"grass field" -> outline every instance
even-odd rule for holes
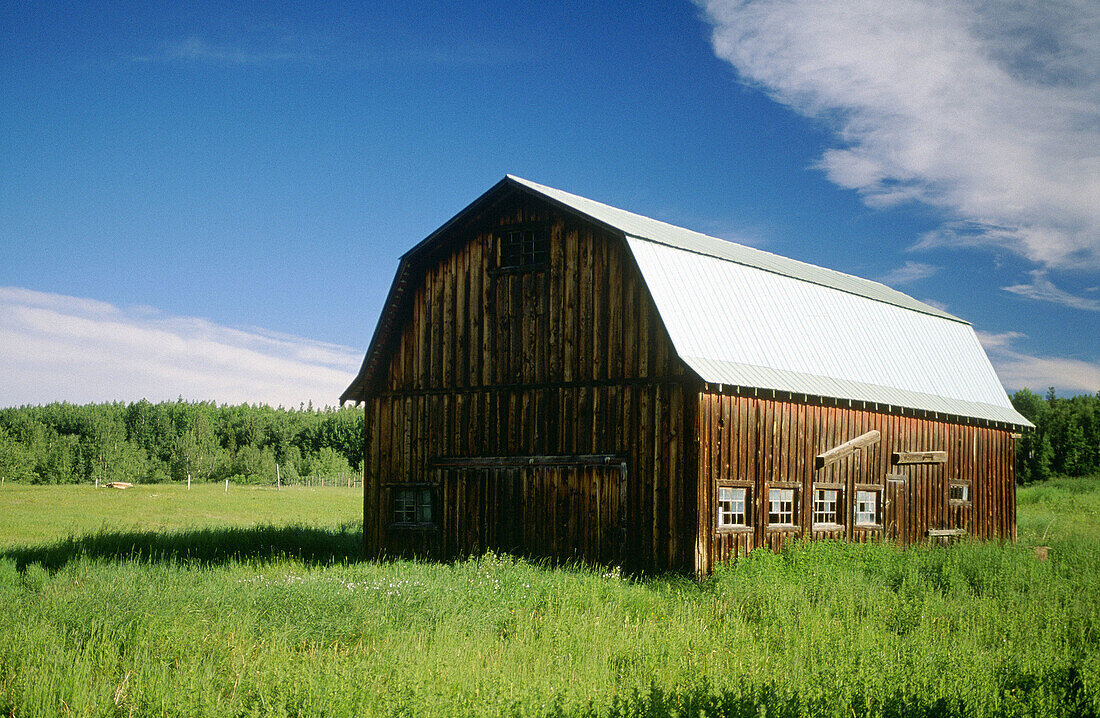
[[[0,715],[334,716],[339,715],[563,715],[1084,716],[1100,714],[1100,478],[1058,480],[1019,491],[1019,542],[1015,545],[963,544],[940,550],[828,543],[796,545],[779,556],[760,551],[700,584],[677,575],[633,580],[607,569],[549,569],[493,554],[453,564],[357,561],[359,491],[249,489],[159,486],[112,492],[81,487],[2,487],[0,505]],[[1033,546],[1050,545],[1049,561],[1036,560]]]

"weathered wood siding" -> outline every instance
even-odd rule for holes
[[[485,521],[499,527],[502,507],[486,506],[485,501],[514,501],[515,489],[502,484],[559,479],[570,494],[565,504],[598,516],[603,507],[587,505],[599,493],[577,484],[575,474],[488,470],[475,480],[459,480],[460,471],[439,471],[438,459],[460,457],[564,457],[595,454],[612,456],[626,464],[625,488],[615,499],[625,505],[621,551],[627,564],[643,568],[691,568],[696,528],[694,483],[696,461],[684,444],[695,408],[694,394],[624,242],[541,202],[499,204],[492,214],[456,228],[434,255],[419,259],[418,281],[405,302],[401,331],[391,340],[384,380],[366,403],[365,548],[369,554],[415,552],[446,557],[486,548],[488,525],[473,531],[463,513],[476,504]],[[497,270],[494,228],[530,222],[549,223],[550,259],[541,271]],[[430,485],[436,492],[439,514],[434,532],[390,526],[389,491],[401,485]]]
[[[696,570],[706,573],[717,563],[764,545],[776,550],[790,537],[840,538],[861,541],[883,537],[905,544],[928,540],[929,532],[965,530],[966,535],[987,538],[1015,538],[1015,441],[1008,431],[895,414],[715,392],[698,394],[697,431],[699,537],[696,554]],[[749,530],[717,531],[716,487],[722,483],[750,488],[751,515]],[[843,487],[845,519],[837,530],[815,530],[812,521],[812,491],[815,483]],[[799,487],[797,527],[786,529],[766,526],[768,488],[786,485]],[[881,491],[878,528],[857,527],[854,520],[855,491],[862,487]],[[820,469],[815,468],[815,456],[873,430],[880,432],[880,440]],[[946,462],[894,464],[893,452],[921,452],[946,451]],[[969,504],[948,501],[950,483],[968,484]]]

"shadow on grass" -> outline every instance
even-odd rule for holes
[[[86,558],[94,560],[128,560],[150,562],[176,562],[213,565],[239,561],[263,560],[275,558],[293,558],[310,564],[325,565],[360,561],[362,554],[362,535],[358,523],[327,528],[300,525],[214,528],[162,532],[102,530],[96,533],[74,536],[52,543],[15,548],[0,552],[0,559],[14,560],[21,573],[28,565],[39,564],[46,570],[55,571],[72,561]]]

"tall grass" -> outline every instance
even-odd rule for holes
[[[492,554],[455,563],[356,562],[351,549],[358,531],[347,525],[180,530],[170,535],[111,529],[46,545],[19,545],[0,554],[0,715],[296,716],[301,715],[562,715],[1085,716],[1100,713],[1100,560],[1097,536],[1073,528],[1094,519],[1100,506],[1100,482],[1093,478],[1020,491],[1020,542],[1016,545],[968,543],[942,549],[832,543],[796,544],[780,555],[760,551],[700,583],[678,576],[631,578],[605,568],[551,568]],[[1032,545],[1051,545],[1048,561],[1037,560]]]

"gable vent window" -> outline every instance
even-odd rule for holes
[[[545,267],[549,259],[549,234],[545,227],[536,227],[526,226],[499,230],[496,235],[499,249],[499,269],[506,270],[533,271]]]

